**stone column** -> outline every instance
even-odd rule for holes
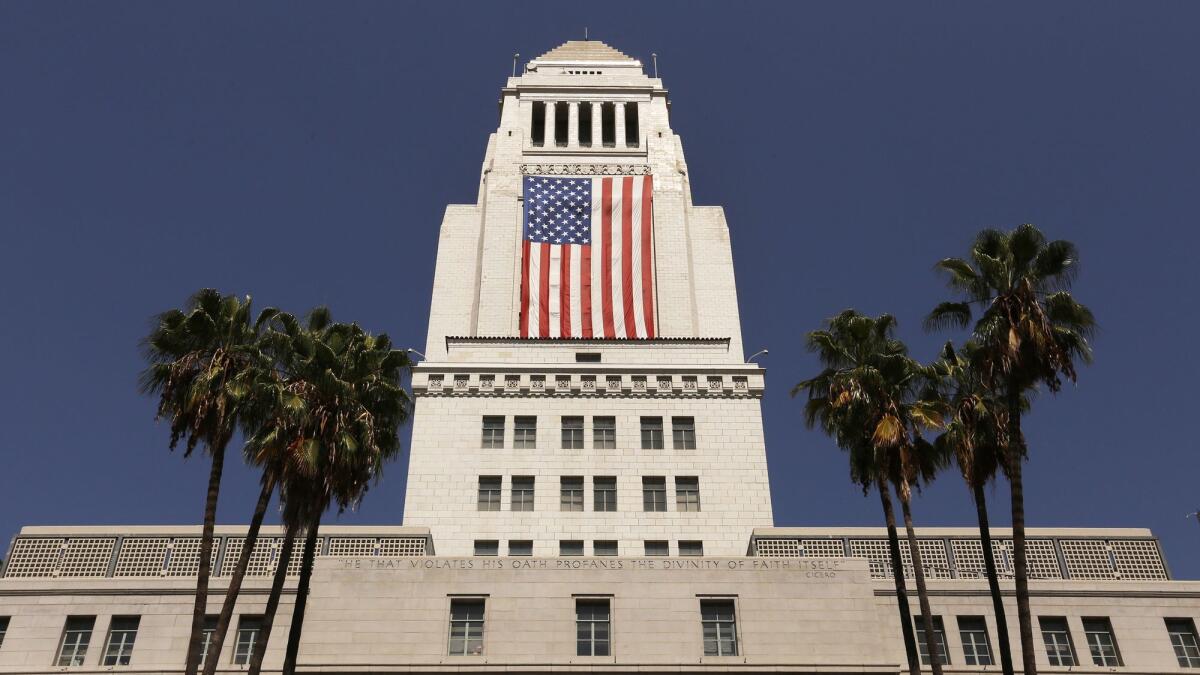
[[[614,111],[615,147],[620,148],[625,147],[625,113],[624,109],[626,104],[623,102],[616,102]]]
[[[533,115],[534,103],[530,100],[526,106],[527,110],[523,114],[523,130],[525,147],[533,147],[532,133],[533,129]],[[526,105],[523,101],[521,105]]]
[[[578,126],[579,120],[578,116],[579,108],[579,103],[575,101],[570,101],[568,111],[568,129],[567,144],[569,148],[579,148],[579,131]]]
[[[544,134],[545,140],[544,147],[549,148],[555,147],[555,114],[556,102],[552,101],[545,101],[545,130]]]
[[[594,102],[589,105],[591,105],[592,145],[593,148],[602,147],[602,104],[598,102]]]

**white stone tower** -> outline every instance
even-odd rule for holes
[[[640,62],[598,41],[570,41],[531,61],[502,91],[499,129],[489,137],[476,204],[448,206],[441,228],[425,360],[415,369],[413,387],[417,396],[404,522],[429,527],[439,555],[745,555],[752,528],[773,525],[761,418],[762,368],[744,361],[729,235],[722,208],[693,206],[681,140],[670,130],[668,97],[661,80],[646,76]],[[525,182],[534,177],[588,182],[599,176],[652,176],[652,246],[646,249],[647,308],[656,336],[649,339],[521,337]]]

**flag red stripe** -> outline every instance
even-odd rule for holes
[[[529,270],[531,243],[528,239],[524,239],[522,249],[521,305],[520,328],[520,334],[523,339],[529,337]]]
[[[633,224],[632,208],[633,204],[633,176],[627,176],[622,179],[622,206],[621,211],[622,233],[622,296],[625,333],[624,338],[636,337],[635,309],[633,299],[633,254],[632,250]]]
[[[647,339],[655,337],[652,285],[653,281],[652,268],[653,264],[652,249],[652,176],[644,176],[641,204],[641,211],[642,221],[641,226],[642,284],[644,320]]]
[[[572,308],[570,295],[571,287],[571,246],[564,246],[561,253],[560,278],[560,337],[572,337],[571,312]]]
[[[615,332],[613,316],[612,279],[612,200],[613,180],[607,177],[602,179],[602,227],[603,257],[601,273],[602,279],[602,292],[604,331],[604,338],[615,338]]]
[[[581,245],[580,277],[581,323],[581,335],[585,338],[593,338],[591,295],[591,245]]]
[[[550,246],[543,243],[540,247],[540,262],[539,269],[540,273],[539,288],[539,336],[546,338],[549,334],[549,316],[550,300],[549,296],[550,266]]]

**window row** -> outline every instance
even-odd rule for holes
[[[558,147],[578,146],[591,147],[598,144],[604,147],[616,147],[619,140],[625,147],[638,147],[640,135],[637,102],[606,102],[602,103],[584,102],[571,103],[567,102],[535,101],[533,105],[530,136],[533,147],[542,147],[552,145]],[[573,138],[570,133],[572,126],[576,132]],[[575,119],[572,125],[572,115]]]
[[[91,643],[97,616],[69,616],[66,621],[55,659],[55,666],[83,666]],[[132,656],[140,624],[140,616],[112,616],[99,665],[106,666],[126,666],[131,664]],[[248,664],[262,629],[262,616],[241,616],[234,639],[233,663],[240,665]],[[205,620],[201,653],[201,665],[207,660],[210,646],[216,629],[217,616],[206,616]],[[8,625],[8,617],[0,617],[0,647]]]
[[[1082,617],[1082,624],[1087,652],[1095,666],[1118,667],[1124,665],[1111,622],[1108,617]],[[1076,667],[1081,664],[1066,617],[1038,617],[1039,626],[1049,665]],[[994,665],[994,658],[985,622],[982,616],[961,616],[957,618],[965,665]],[[1165,623],[1170,641],[1180,667],[1200,668],[1200,642],[1192,619],[1166,618]],[[934,616],[934,647],[942,664],[950,663],[943,621],[940,616]],[[922,619],[919,615],[913,618],[922,663],[929,664],[930,648]]]
[[[610,656],[612,652],[612,599],[607,597],[576,598],[575,607],[576,635],[576,656]],[[451,598],[448,652],[449,656],[480,656],[485,655],[486,597]],[[737,656],[738,642],[735,604],[733,598],[706,598],[699,601],[699,621],[705,656]]]
[[[474,556],[499,556],[500,540],[488,539],[474,540]],[[559,540],[559,556],[585,556],[585,540]],[[592,545],[593,555],[599,557],[619,555],[618,540],[593,540]],[[507,544],[508,555],[514,557],[533,556],[533,540],[509,540]],[[670,556],[670,544],[668,540],[647,540],[643,542],[645,556]],[[678,556],[703,556],[703,542],[699,540],[678,540],[677,544]]]
[[[585,418],[581,416],[561,416],[560,421],[561,449],[585,449]],[[592,421],[592,449],[616,449],[616,418],[612,416],[593,416]],[[537,447],[537,416],[515,416],[513,426],[513,449],[533,449]],[[695,421],[693,417],[671,417],[672,449],[696,449]],[[640,418],[641,449],[661,449],[665,448],[663,417],[645,416]],[[505,448],[506,417],[502,416],[483,416],[481,448]]]
[[[679,512],[697,512],[701,510],[699,478],[695,476],[675,476],[674,480],[675,500],[675,510]],[[668,499],[667,480],[665,476],[644,476],[642,480],[643,512],[668,512]],[[585,479],[581,476],[563,476],[559,478],[560,486],[559,511],[585,512]],[[479,476],[478,480],[477,511],[502,511],[503,476]],[[615,476],[597,476],[592,478],[593,488],[593,512],[617,512],[617,480]],[[510,511],[533,511],[535,503],[535,476],[513,476],[510,485]]]

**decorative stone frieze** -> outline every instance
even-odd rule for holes
[[[549,175],[553,176],[566,175],[652,175],[651,165],[630,164],[550,164],[522,164],[520,168],[523,175]]]

